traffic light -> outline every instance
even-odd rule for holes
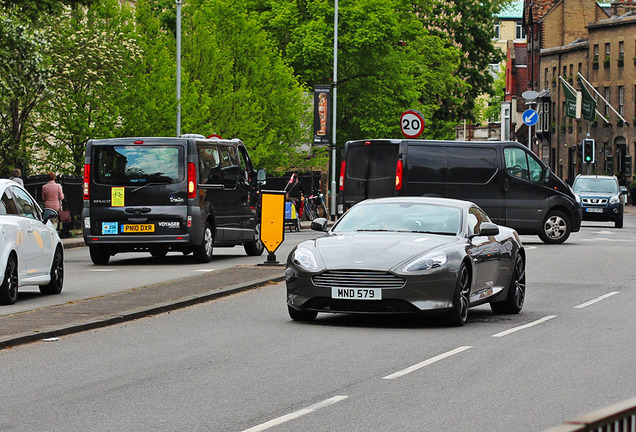
[[[583,162],[590,164],[595,162],[595,143],[594,139],[584,139],[582,143]]]

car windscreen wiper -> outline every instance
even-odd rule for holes
[[[172,181],[168,182],[150,182],[136,188],[131,191],[131,193],[134,193],[148,186],[155,185],[160,185],[173,184],[174,182],[175,181]]]

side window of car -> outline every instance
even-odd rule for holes
[[[37,207],[27,193],[20,189],[15,187],[11,189],[14,196],[17,204],[19,213],[22,216],[33,219],[41,219],[39,211]]]
[[[527,162],[526,152],[518,148],[509,147],[504,149],[505,168],[507,173],[512,176],[526,180],[529,180],[528,160]]]
[[[222,180],[220,162],[220,156],[218,147],[213,145],[198,145],[199,164],[200,184],[222,184]]]
[[[6,210],[6,214],[13,215],[18,215],[19,211],[15,202],[12,195],[6,189],[1,199]]]
[[[220,155],[220,166],[222,182],[225,189],[235,189],[238,181],[239,171],[240,166],[238,164],[238,156],[234,147],[219,147]]]
[[[469,234],[474,235],[479,234],[481,225],[484,222],[490,222],[489,217],[480,209],[476,207],[470,207],[468,214],[468,218]]]
[[[539,161],[535,159],[532,155],[528,155],[528,159],[529,177],[532,182],[536,183],[540,183],[542,180],[543,167]]]

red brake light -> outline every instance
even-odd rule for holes
[[[134,144],[142,144],[145,142],[142,140],[136,140],[135,139]]]
[[[187,186],[187,198],[194,198],[196,195],[196,171],[194,163],[188,163],[187,178],[188,179]]]
[[[90,164],[85,164],[84,167],[83,191],[83,199],[85,200],[89,200],[90,198],[89,190],[90,178]]]
[[[401,190],[403,182],[402,181],[403,169],[403,165],[401,160],[397,160],[396,170],[396,174],[395,183],[396,190]]]
[[[346,164],[345,160],[341,161],[341,165],[339,179],[339,191],[343,191],[344,189],[344,179]]]

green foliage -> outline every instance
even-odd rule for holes
[[[40,50],[47,47],[47,43],[40,33],[29,24],[22,21],[13,15],[0,13],[0,161],[7,172],[15,167],[19,168],[26,174],[28,170],[29,151],[22,139],[32,111],[35,106],[45,94],[49,70],[44,61]]]
[[[79,6],[86,6],[94,2],[96,0],[0,0],[0,6],[16,10],[21,15],[35,21],[50,14],[58,14],[62,12],[65,5],[74,7],[75,8]]]
[[[64,172],[70,167],[73,173],[80,174],[84,164],[84,143],[91,138],[116,136],[122,125],[120,107],[130,102],[123,98],[130,84],[128,80],[130,67],[140,59],[141,53],[135,38],[131,12],[116,0],[104,0],[93,7],[68,10],[58,17],[53,18],[49,25],[57,31],[50,32],[50,49],[47,54],[52,67],[52,75],[48,82],[50,94],[39,106],[36,133],[38,147],[49,150],[45,156],[46,164],[58,171]]]

